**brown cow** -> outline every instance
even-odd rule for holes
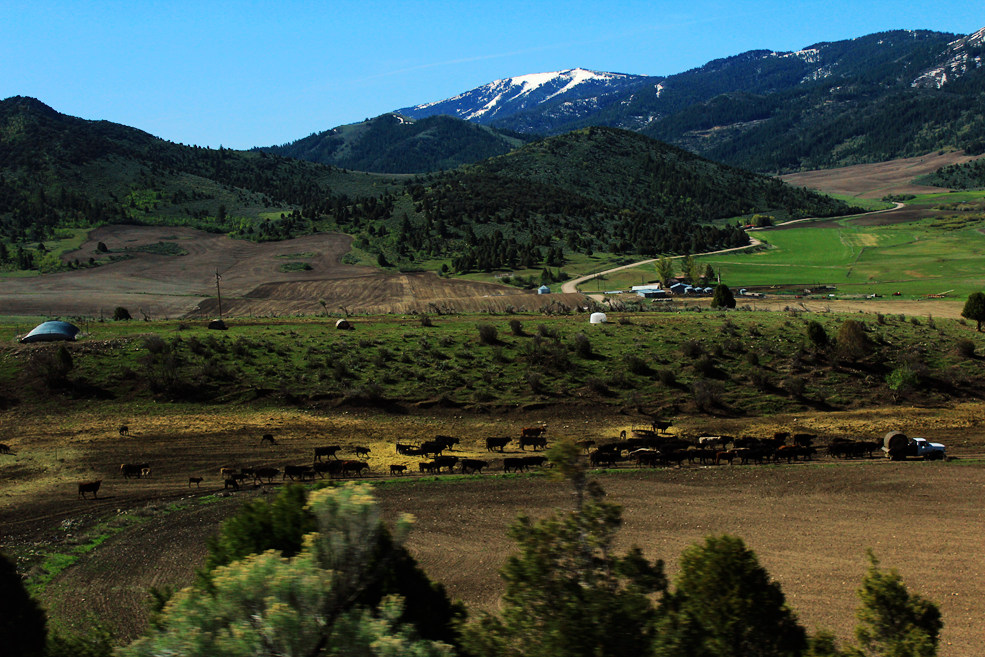
[[[362,477],[363,470],[369,470],[369,465],[365,462],[351,460],[343,461],[342,472],[342,476],[348,476],[351,472]]]
[[[542,426],[540,427],[526,427],[522,428],[521,433],[521,438],[537,438],[543,436],[547,430],[547,426]]]
[[[78,483],[78,496],[86,500],[86,493],[90,492],[94,494],[94,499],[98,499],[97,492],[101,484],[101,480],[94,480],[96,481],[82,482]]]

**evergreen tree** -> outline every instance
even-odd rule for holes
[[[725,535],[707,537],[703,545],[690,546],[683,554],[675,589],[665,597],[656,628],[656,656],[661,657],[763,657],[800,656],[807,647],[806,632],[798,623],[795,615],[787,606],[779,585],[772,581],[751,550],[737,537]]]
[[[970,295],[967,300],[961,313],[963,317],[977,322],[977,332],[982,332],[982,325],[985,320],[985,293],[981,292],[975,292]]]
[[[856,615],[860,622],[855,633],[861,647],[861,655],[868,657],[932,657],[936,654],[940,631],[943,625],[939,609],[936,604],[916,594],[909,594],[900,575],[894,570],[887,571],[879,569],[879,563],[871,550],[867,553],[870,565],[858,593],[861,603]]]
[[[482,614],[479,621],[466,626],[462,640],[468,653],[480,657],[537,655],[547,657],[594,657],[647,655],[651,650],[655,612],[649,596],[666,588],[661,562],[650,564],[635,547],[622,557],[613,553],[613,542],[621,521],[620,507],[604,502],[601,487],[586,480],[579,448],[571,443],[561,443],[548,455],[574,486],[577,500],[576,509],[569,513],[558,513],[538,522],[521,515],[508,534],[518,545],[518,554],[509,558],[501,573],[506,585],[499,616]]]
[[[711,303],[711,308],[736,308],[736,301],[729,287],[723,284],[719,284],[715,288],[713,297]]]
[[[0,637],[2,641],[0,653],[25,657],[41,657],[45,656],[46,632],[46,615],[40,606],[27,592],[13,562],[0,552]]]

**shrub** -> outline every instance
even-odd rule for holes
[[[758,352],[750,351],[745,354],[745,359],[748,364],[752,366],[758,366],[760,363],[760,358]]]
[[[682,344],[681,349],[684,356],[690,359],[695,359],[705,354],[705,351],[700,342],[693,340],[688,340]]]
[[[422,327],[433,327],[433,322],[430,316],[426,314],[422,314],[420,318],[420,322]]]
[[[799,399],[803,397],[806,389],[806,383],[804,379],[800,377],[789,377],[783,381],[783,389],[793,397]]]
[[[589,377],[586,381],[587,387],[593,392],[600,395],[607,395],[611,394],[608,384],[603,380],[597,377]]]
[[[836,339],[838,355],[845,360],[856,361],[867,356],[871,348],[871,342],[866,334],[864,325],[860,322],[853,320],[846,320],[839,328]]]
[[[762,392],[766,392],[772,390],[773,386],[771,379],[767,373],[760,369],[755,369],[750,372],[749,378],[752,384],[756,389]]]
[[[169,347],[166,341],[158,335],[149,335],[144,338],[143,343],[145,349],[152,354],[159,354],[165,352]]]
[[[540,373],[533,371],[527,371],[526,378],[527,382],[532,391],[537,394],[546,394],[548,391],[544,383],[544,378]]]
[[[586,334],[580,332],[574,336],[572,347],[573,351],[579,356],[583,358],[590,358],[594,355],[591,341]]]
[[[707,355],[703,355],[695,361],[693,365],[695,372],[699,373],[707,377],[716,376],[718,371],[712,359]]]
[[[525,334],[522,322],[518,319],[511,319],[509,324],[511,331],[514,336],[524,336]]]
[[[889,388],[893,393],[894,399],[898,399],[918,386],[920,378],[916,370],[908,364],[905,363],[890,372],[886,379]]]
[[[498,343],[498,332],[496,328],[489,324],[480,324],[477,326],[480,343],[487,345],[493,345]]]
[[[710,412],[716,409],[724,406],[723,396],[723,386],[718,382],[705,379],[696,380],[692,385],[692,391],[695,403],[698,409],[704,412]]]
[[[975,355],[975,344],[972,340],[966,339],[959,339],[955,344],[954,350],[957,355],[966,358],[973,358]]]
[[[132,319],[132,317],[128,310],[122,306],[118,306],[114,309],[114,313],[113,317],[114,321],[128,321]]]
[[[829,343],[829,336],[821,323],[811,320],[807,325],[807,336],[811,344],[817,349],[823,349],[827,347]]]
[[[559,335],[556,329],[553,329],[544,324],[539,324],[537,329],[539,337],[558,339]]]
[[[662,384],[666,386],[673,386],[677,383],[675,371],[667,369],[662,369],[657,371],[657,378],[660,382]]]
[[[646,375],[650,374],[652,370],[644,359],[635,354],[627,354],[624,358],[624,366],[627,371],[633,374],[642,375]]]

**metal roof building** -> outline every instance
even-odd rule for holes
[[[20,340],[21,343],[28,343],[50,341],[74,341],[80,329],[72,324],[61,321],[46,321],[36,327]]]

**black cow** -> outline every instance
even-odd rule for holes
[[[519,472],[526,469],[523,458],[517,457],[508,457],[504,459],[504,472]]]
[[[341,446],[337,445],[330,446],[314,447],[314,459],[320,462],[323,456],[331,456],[338,460],[337,452],[341,450]]]
[[[435,457],[434,462],[436,466],[436,469],[439,473],[442,468],[448,467],[449,474],[460,459],[456,456],[446,456],[443,455]]]
[[[534,467],[539,467],[543,465],[548,461],[547,457],[541,456],[527,456],[525,457],[521,457],[525,468]]]
[[[358,456],[364,457],[368,457],[369,453],[372,452],[370,448],[362,446],[355,446],[353,452]]]
[[[519,439],[519,445],[523,451],[527,445],[533,446],[534,450],[539,448],[542,449],[546,448],[547,440],[542,436],[524,436]]]
[[[487,461],[478,459],[463,459],[461,462],[461,470],[464,475],[470,472],[475,473],[481,473],[482,470],[490,465]]]
[[[430,455],[437,456],[441,454],[444,450],[448,448],[444,441],[438,441],[434,440],[432,441],[427,441],[422,444],[420,448],[421,453],[425,456]]]
[[[266,478],[269,484],[272,480],[277,474],[281,474],[279,468],[268,467],[263,467],[254,469],[254,477],[255,481],[261,481]]]
[[[315,471],[311,466],[303,465],[285,465],[282,476],[282,480],[288,477],[293,481],[296,477],[302,480],[304,480],[306,476],[313,477]]]
[[[512,439],[509,437],[486,437],[486,448],[488,452],[498,448],[499,452],[503,452],[505,447]]]
[[[133,477],[140,478],[144,470],[145,469],[150,467],[150,463],[143,463],[141,464],[121,464],[120,468],[122,476],[127,479]]]
[[[432,442],[444,444],[446,449],[450,450],[454,450],[454,445],[458,445],[461,439],[454,437],[442,435],[436,435]]]

